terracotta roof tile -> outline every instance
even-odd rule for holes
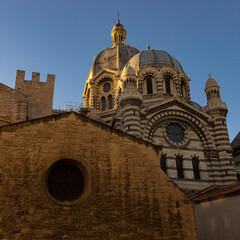
[[[232,194],[236,194],[236,193],[240,194],[240,182],[225,186],[213,186],[200,191],[189,196],[189,197],[192,201],[197,202],[208,200],[216,198],[220,198],[224,196]]]

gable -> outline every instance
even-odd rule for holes
[[[155,106],[146,110],[142,115],[143,118],[146,123],[144,127],[143,134],[143,139],[148,141],[152,141],[154,134],[157,130],[162,124],[162,128],[161,132],[166,129],[166,125],[170,122],[177,122],[182,123],[189,128],[196,137],[197,141],[204,147],[213,147],[213,141],[208,127],[213,126],[214,122],[206,113],[202,113],[198,110],[193,108],[190,104],[184,103],[178,100],[172,100]],[[188,142],[188,136],[185,141],[183,141],[184,147]],[[160,142],[161,146],[164,142]]]
[[[194,217],[192,204],[176,185],[160,170],[159,159],[161,152],[161,148],[128,135],[75,113],[72,112],[11,125],[0,128],[0,166],[2,185],[0,210],[2,217],[7,223],[2,236],[12,239],[14,234],[11,230],[22,225],[29,226],[34,218],[35,220],[30,231],[20,233],[21,239],[29,239],[29,235],[47,239],[54,236],[59,238],[64,234],[72,239],[87,236],[108,239],[111,231],[111,238],[118,239],[119,235],[128,239],[160,239],[162,235],[172,239],[178,236],[191,236],[191,239],[196,239],[195,224],[188,225],[188,221],[194,222]],[[62,202],[55,199],[49,193],[47,185],[48,171],[54,163],[62,159],[75,161],[80,164],[83,169],[86,180],[85,190],[79,198],[72,202]],[[11,220],[11,216],[16,216],[21,211],[21,221]],[[40,225],[42,231],[38,231]],[[182,228],[177,228],[180,224]]]
[[[187,103],[181,102],[183,101],[177,100],[176,99],[174,100],[168,101],[161,104],[156,105],[146,110],[146,115],[148,115],[153,114],[159,111],[170,108],[175,107],[184,111],[186,111],[193,115],[194,115],[199,118],[207,122],[209,122],[209,115],[203,112],[198,109]]]

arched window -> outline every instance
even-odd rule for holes
[[[101,99],[102,111],[105,111],[106,109],[106,101],[105,97],[102,97]]]
[[[152,82],[152,77],[150,76],[148,76],[144,79],[146,79],[147,87],[147,94],[152,94],[153,93]]]
[[[169,94],[171,93],[171,88],[170,84],[171,78],[170,76],[165,76],[165,85],[166,93]]]
[[[94,103],[93,104],[95,109],[96,107],[96,96],[94,96]]]
[[[166,155],[163,154],[160,161],[161,168],[167,175],[167,171],[166,162],[167,158]]]
[[[194,157],[193,159],[192,157],[192,162],[194,175],[194,179],[200,179],[199,165],[199,161],[198,158]]]
[[[177,174],[178,178],[184,178],[183,167],[183,161],[182,157],[178,156],[177,155],[176,160]]]
[[[183,97],[186,97],[185,82],[182,78],[181,83],[181,93]]]
[[[109,109],[112,109],[113,108],[112,95],[109,95],[108,97],[108,101]]]
[[[237,180],[240,181],[240,174],[238,172],[237,175]]]

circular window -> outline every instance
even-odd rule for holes
[[[54,164],[50,170],[47,178],[47,182],[48,190],[52,197],[53,197],[57,200],[65,202],[73,201],[79,197],[83,191],[85,186],[85,178],[83,172],[74,164],[71,161],[61,160]]]
[[[105,83],[103,87],[104,92],[109,92],[111,90],[111,86],[110,83]]]
[[[183,141],[184,137],[184,129],[181,127],[182,126],[176,123],[172,123],[167,126],[166,131],[168,137],[171,141],[175,143],[179,143],[179,142]]]
[[[165,129],[163,132],[166,140],[172,145],[176,147],[184,147],[188,144],[189,140],[189,137],[187,128],[184,124],[177,122],[173,121],[175,122],[167,123],[166,122],[164,129]]]

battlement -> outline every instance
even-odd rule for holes
[[[22,83],[29,84],[39,84],[54,85],[55,79],[55,75],[51,74],[48,74],[47,77],[47,82],[40,82],[40,73],[36,72],[32,72],[32,79],[30,80],[25,80],[25,71],[23,70],[17,70],[16,78],[15,89],[19,84],[21,85]]]
[[[26,96],[28,100],[28,104],[27,115],[28,119],[33,119],[45,116],[48,116],[52,114],[52,109],[54,89],[55,77],[55,75],[49,74],[47,76],[47,82],[40,82],[40,73],[34,72],[32,74],[32,79],[30,80],[25,80],[25,71],[21,70],[17,70],[16,80],[15,85],[15,90],[16,90],[22,93]]]

